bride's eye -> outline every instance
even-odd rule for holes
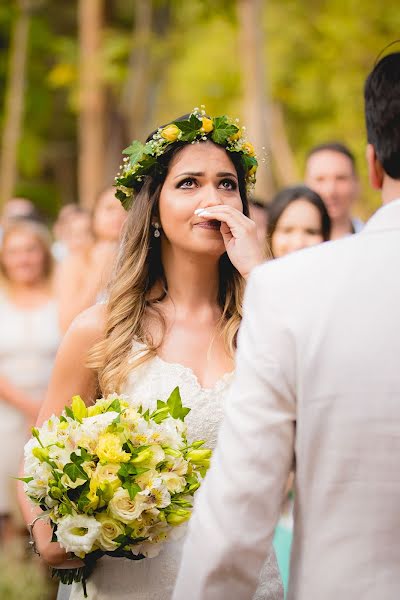
[[[178,183],[177,186],[178,188],[191,189],[196,186],[195,185],[196,181],[192,178],[186,178]]]
[[[222,179],[219,186],[226,190],[230,191],[231,190],[235,190],[237,189],[237,185],[235,181],[231,179]]]

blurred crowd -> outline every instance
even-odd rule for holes
[[[113,188],[108,188],[99,195],[91,213],[76,204],[65,205],[60,211],[51,231],[43,222],[33,203],[25,198],[13,198],[4,205],[0,219],[0,268],[1,276],[0,299],[0,478],[0,548],[23,533],[23,528],[16,509],[15,477],[18,473],[24,442],[35,420],[44,395],[60,340],[74,319],[82,310],[105,299],[107,284],[119,246],[120,236],[127,213],[115,198]],[[337,142],[321,144],[309,151],[302,184],[280,190],[267,205],[256,200],[251,201],[251,217],[256,223],[260,241],[270,248],[274,260],[287,254],[310,246],[356,233],[362,228],[362,223],[353,216],[353,207],[361,192],[354,157],[347,147]],[[287,518],[283,526],[290,531]]]

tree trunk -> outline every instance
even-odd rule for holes
[[[264,52],[261,26],[262,22],[262,9],[265,4],[262,0],[237,0],[237,9],[239,24],[239,43],[242,68],[242,77],[244,97],[244,114],[249,141],[254,144],[259,161],[259,168],[257,173],[256,196],[265,201],[270,199],[274,190],[273,179],[271,169],[271,162],[268,158],[269,153],[269,140],[266,113],[268,104],[266,90],[266,67],[263,60]]]
[[[134,4],[135,17],[134,26],[132,33],[132,49],[129,64],[129,74],[123,91],[121,105],[123,114],[125,115],[130,139],[136,138],[142,140],[144,136],[148,133],[146,129],[147,121],[148,91],[151,75],[151,50],[152,28],[152,0],[136,0]]]
[[[269,114],[270,116],[270,129],[271,149],[274,162],[274,168],[279,186],[285,186],[292,185],[299,181],[299,175],[293,151],[290,145],[285,124],[283,110],[280,104],[275,103],[270,106]]]
[[[104,173],[104,168],[106,108],[105,92],[101,76],[101,63],[100,56],[102,32],[103,10],[103,0],[79,0],[79,33],[80,53],[79,76],[79,140],[78,179],[79,200],[82,205],[90,209],[93,205],[98,194],[106,184]]]
[[[18,13],[13,31],[10,52],[8,78],[8,88],[6,93],[4,127],[2,138],[2,149],[0,163],[0,207],[11,198],[14,192],[17,175],[17,152],[22,126],[24,107],[24,94],[26,75],[27,52],[30,20],[30,0],[18,0]]]

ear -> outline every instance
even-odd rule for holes
[[[376,155],[375,149],[372,144],[368,144],[366,150],[366,155],[368,171],[369,179],[370,183],[373,188],[378,190],[382,189],[384,176],[384,171],[380,162]]]

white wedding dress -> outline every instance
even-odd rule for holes
[[[156,399],[166,400],[173,389],[179,385],[184,406],[190,407],[191,411],[185,419],[188,429],[188,439],[204,439],[208,447],[215,447],[217,434],[223,415],[223,402],[234,374],[228,373],[218,381],[212,389],[202,388],[192,370],[179,364],[167,363],[158,357],[154,357],[132,371],[123,392],[145,405],[154,408]],[[181,556],[183,540],[167,543],[157,557],[137,561],[108,557],[99,560],[87,583],[88,600],[169,600],[172,594]],[[283,600],[283,590],[274,555],[265,564],[260,577],[260,584],[254,600]],[[84,596],[81,584],[73,584],[70,600],[83,600]]]

